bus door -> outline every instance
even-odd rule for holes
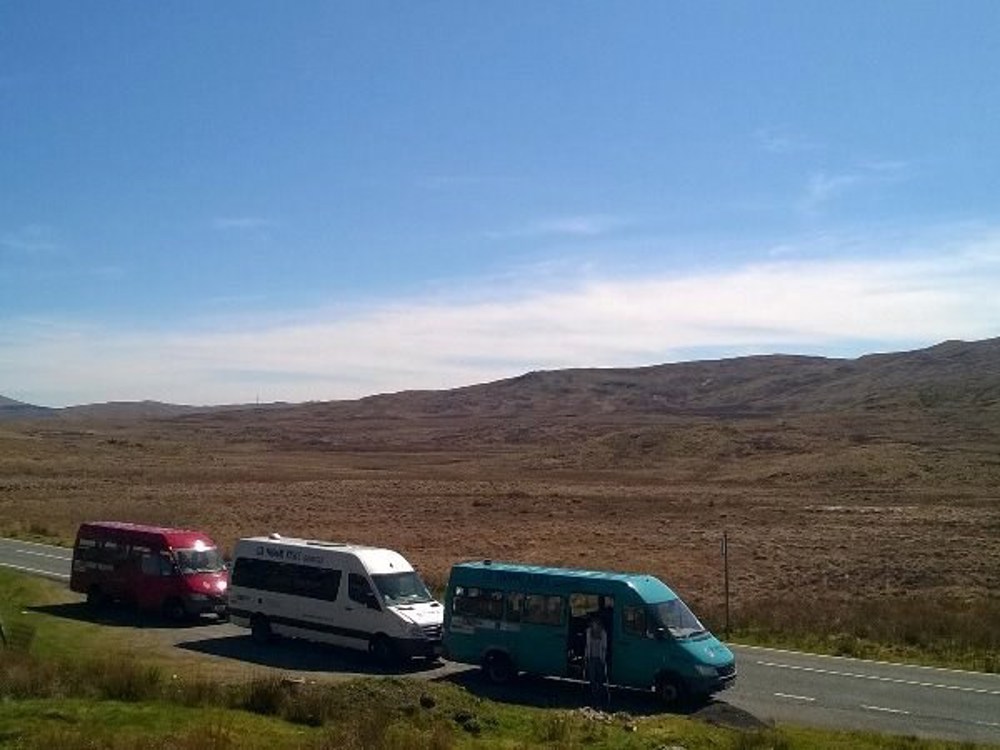
[[[121,540],[119,544],[119,555],[115,562],[115,577],[119,590],[122,599],[141,607],[148,606],[144,600],[149,591],[145,581],[141,564],[143,552],[148,552],[148,547]]]
[[[352,573],[347,575],[347,598],[343,606],[343,634],[335,642],[363,649],[372,635],[385,630],[387,626],[386,617],[383,607],[368,576],[360,572]]]
[[[134,576],[130,574],[128,557],[129,545],[127,541],[109,538],[104,538],[102,549],[103,575],[100,580],[100,587],[104,593],[114,599],[122,600],[131,598],[131,587]]]
[[[588,628],[592,619],[597,618],[600,622],[606,635],[607,648],[605,656],[608,676],[612,674],[611,668],[614,637],[614,600],[611,596],[581,592],[571,594],[569,602],[569,621],[567,630],[566,655],[567,662],[566,671],[567,676],[586,680],[585,652]]]
[[[646,604],[635,604],[621,607],[620,632],[615,640],[616,656],[615,662],[610,672],[612,682],[619,685],[643,688],[651,687],[655,678],[655,674],[659,667],[658,654],[661,644],[656,641]]]
[[[138,603],[140,607],[148,609],[156,609],[161,607],[169,594],[175,593],[176,579],[174,565],[169,552],[161,549],[133,547],[134,551],[140,554],[139,564],[140,578],[137,593]]]
[[[527,593],[524,596],[516,660],[518,669],[542,675],[565,676],[567,664],[566,648],[567,638],[567,623],[566,598],[560,595]]]

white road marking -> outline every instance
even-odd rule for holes
[[[42,547],[49,549],[55,549],[59,550],[64,549],[69,553],[73,552],[71,548],[65,548],[54,545],[30,541],[8,538],[0,538],[0,541],[10,543],[16,545],[28,545]]]
[[[993,690],[912,680],[848,672],[796,665],[783,664],[774,662],[757,661],[758,665],[791,670],[868,680],[881,682],[964,692],[989,695],[1000,695],[1000,690]]]
[[[1000,728],[1000,722],[975,721],[971,723],[981,726],[991,727],[996,728]]]
[[[775,692],[774,695],[778,697],[794,700],[804,701],[809,702],[814,702],[816,699],[813,697],[803,696],[783,693],[779,692]]]
[[[17,550],[15,554],[28,555],[61,560],[68,561],[72,559],[71,554],[68,556],[48,554],[49,553],[38,552],[27,550]]]
[[[0,563],[0,567],[5,567],[26,572],[38,574],[49,577],[53,577],[66,580],[70,578],[69,574],[64,574],[11,564],[7,563]]]
[[[934,671],[946,673],[965,674],[981,677],[994,677],[1000,680],[1000,674],[993,674],[971,670],[966,670],[879,660],[862,659],[851,657],[826,654],[817,654],[777,648],[731,643],[740,649],[755,650],[804,657],[843,661],[920,670]]]
[[[866,705],[862,704],[861,708],[867,710],[893,714],[910,715],[909,711],[884,707]]]

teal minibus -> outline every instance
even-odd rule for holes
[[[446,657],[456,662],[481,665],[488,679],[501,684],[522,673],[583,679],[586,628],[591,618],[599,617],[607,634],[607,679],[612,685],[655,690],[665,703],[672,704],[687,700],[701,700],[732,685],[737,675],[733,653],[710,633],[667,584],[650,575],[583,570],[483,561],[454,564],[446,590],[443,640]]]

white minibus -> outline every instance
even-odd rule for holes
[[[287,538],[276,535],[240,539],[235,547],[229,592],[230,617],[234,624],[249,628],[254,641],[265,644],[279,634],[369,651],[382,663],[420,656],[433,659],[440,653],[444,607],[433,598],[415,570],[403,556],[392,550],[335,542]]]

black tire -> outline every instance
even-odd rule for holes
[[[188,613],[182,600],[176,597],[171,597],[164,602],[162,606],[162,613],[165,619],[174,623],[179,623],[185,621],[188,617]]]
[[[398,651],[387,636],[379,634],[372,639],[369,644],[369,652],[377,663],[384,668],[395,666],[400,662]]]
[[[253,615],[250,620],[251,636],[252,640],[259,645],[263,645],[269,643],[273,640],[274,636],[269,620],[264,615]]]
[[[658,697],[662,705],[669,708],[676,708],[686,704],[689,698],[688,692],[685,683],[675,675],[669,674],[665,674],[658,677],[655,689]]]
[[[107,597],[98,585],[91,585],[87,592],[86,599],[87,606],[94,610],[99,610],[105,607],[107,603]]]
[[[497,685],[502,685],[510,683],[516,675],[516,671],[510,657],[501,652],[491,652],[485,658],[483,664],[483,671],[488,681]]]

